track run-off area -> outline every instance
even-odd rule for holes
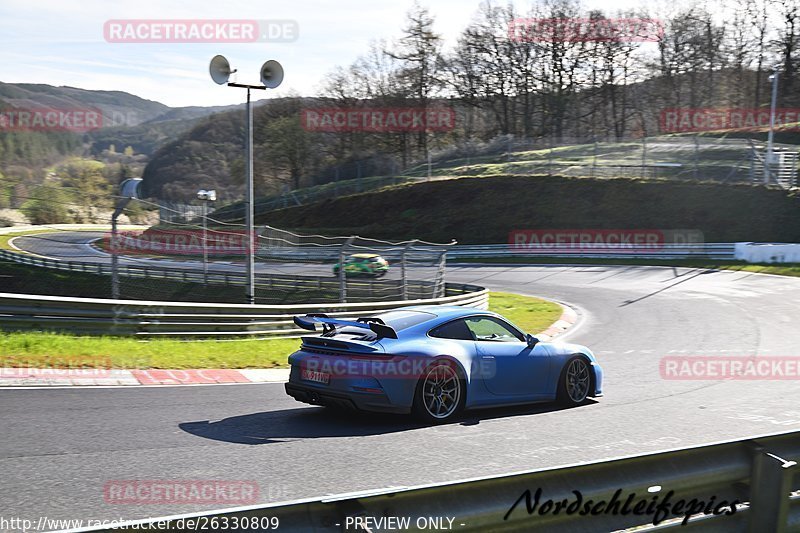
[[[212,505],[163,504],[137,505],[108,502],[103,493],[108,482],[134,480],[192,480],[255,481],[258,487],[257,504],[368,490],[403,487],[586,462],[785,431],[800,428],[800,383],[796,380],[702,380],[664,379],[659,368],[663,358],[677,356],[755,356],[797,358],[800,344],[800,279],[730,271],[644,266],[492,265],[448,264],[447,281],[481,285],[490,289],[544,297],[567,303],[579,312],[579,324],[559,339],[586,345],[594,351],[605,371],[604,397],[577,408],[561,409],[551,404],[467,412],[455,423],[427,428],[404,416],[340,414],[295,402],[276,383],[170,387],[74,388],[0,390],[0,470],[0,505],[5,515],[33,519],[137,519],[227,507],[223,501]]]

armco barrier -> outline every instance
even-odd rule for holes
[[[654,259],[658,260],[683,259],[705,259],[734,260],[734,243],[698,243],[696,244],[666,244],[650,249],[644,247],[638,248],[628,248],[620,247],[617,251],[608,245],[600,245],[593,248],[587,245],[576,247],[570,244],[550,245],[541,248],[517,246],[506,244],[471,245],[458,245],[448,249],[447,259],[474,258],[522,257],[592,258],[603,259],[613,258],[618,259]]]
[[[178,337],[293,337],[305,332],[292,324],[293,315],[316,312],[338,317],[366,316],[385,310],[414,305],[439,304],[467,306],[484,309],[488,308],[488,291],[481,286],[447,283],[445,296],[440,298],[361,303],[312,304],[288,305],[252,305],[205,303],[184,303],[153,301],[100,299],[0,293],[0,328],[12,330],[67,330],[74,333],[91,334]]]
[[[242,286],[245,282],[245,274],[241,272],[218,270],[211,269],[206,277],[199,268],[160,265],[155,261],[151,261],[149,265],[123,265],[118,268],[119,275],[128,278],[170,280],[181,282],[205,283],[206,278],[209,284]],[[255,278],[257,287],[272,290],[295,291],[305,290],[338,292],[340,287],[339,278],[331,277],[258,273]],[[53,259],[30,254],[0,250],[0,260],[7,260],[21,264],[58,270],[105,275],[111,275],[112,269],[110,263]],[[365,278],[363,279],[348,279],[348,290],[355,295],[359,290],[373,299],[393,300],[403,294],[403,280],[379,278]],[[407,297],[420,299],[432,297],[441,286],[432,281],[420,280],[407,280],[405,290]]]
[[[215,525],[247,522],[256,531],[275,530],[287,532],[404,531],[421,529],[417,520],[438,519],[450,531],[548,531],[597,532],[635,528],[637,532],[658,530],[715,532],[782,533],[800,530],[800,496],[791,493],[799,488],[800,431],[579,465],[419,487],[350,494],[278,504],[255,506],[130,522],[114,529],[90,528],[72,531],[155,530],[158,523],[169,530],[216,529]],[[388,517],[409,519],[410,528],[381,528],[376,521]],[[646,507],[653,501],[667,504],[667,512],[656,519],[656,504],[650,512]],[[357,527],[368,519],[371,529]],[[566,503],[556,513],[556,501]],[[581,505],[572,507],[580,493]],[[532,510],[525,498],[529,493]],[[593,503],[583,512],[589,499]]]

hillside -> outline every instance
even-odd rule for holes
[[[215,113],[237,108],[241,106],[191,107],[174,108],[121,91],[89,90],[65,86],[57,87],[43,84],[11,83],[0,82],[0,111],[7,111],[46,108],[70,110],[97,109],[102,115],[101,128],[84,133],[28,131],[0,131],[0,168],[16,165],[27,167],[43,167],[69,155],[81,155],[81,145],[88,145],[87,153],[97,156],[114,144],[119,151],[130,145],[135,152],[149,156],[168,140],[175,139],[196,125],[202,118]]]
[[[192,128],[164,145],[154,154],[143,175],[145,195],[173,201],[188,201],[194,199],[198,188],[215,189],[222,204],[241,198],[244,180],[244,114],[239,110],[226,110],[198,120]],[[256,194],[262,196],[280,192],[287,188],[296,188],[297,182],[292,180],[292,173],[298,178],[315,165],[322,156],[321,150],[314,149],[312,135],[301,129],[299,119],[300,109],[308,101],[302,98],[278,98],[254,104],[254,176]],[[372,172],[372,168],[364,167],[364,172]],[[284,171],[287,166],[294,170]]]
[[[71,222],[88,217],[86,202],[95,202],[97,208],[105,208],[110,194],[120,179],[140,176],[151,155],[166,143],[179,137],[208,115],[240,106],[174,108],[121,91],[99,91],[39,84],[0,83],[0,112],[9,113],[0,117],[0,226],[31,221],[49,221]],[[98,110],[102,115],[101,128],[85,132],[75,131],[44,131],[17,127],[11,113],[36,109],[75,110]],[[32,205],[62,202],[49,209],[37,209],[33,216]],[[71,169],[82,168],[77,175]]]
[[[327,200],[314,204],[273,211],[257,218],[257,222],[279,227],[341,235],[356,234],[395,240],[415,238],[438,242],[455,239],[462,243],[506,243],[511,229],[697,229],[704,232],[706,242],[757,241],[800,242],[800,193],[756,186],[659,180],[573,178],[557,176],[498,176],[494,177],[450,179],[396,186],[373,192]]]
[[[64,86],[58,87],[42,84],[14,84],[0,82],[0,99],[6,106],[20,109],[42,107],[65,109],[97,108],[102,111],[104,119],[103,123],[107,125],[124,125],[133,126],[154,119],[170,110],[169,106],[120,91],[111,91],[89,90]]]

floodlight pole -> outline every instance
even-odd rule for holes
[[[775,66],[772,76],[770,76],[772,83],[771,108],[770,115],[770,126],[768,135],[768,139],[765,170],[764,177],[764,183],[768,184],[772,175],[772,170],[771,166],[773,159],[773,148],[774,130],[776,106],[778,89],[779,68]]]
[[[269,88],[276,88],[282,83],[284,72],[279,62],[272,60],[265,62],[262,66],[260,72],[262,85],[252,85],[228,82],[229,76],[238,70],[231,68],[229,62],[224,56],[217,55],[212,58],[209,67],[209,72],[213,81],[219,85],[226,84],[230,87],[247,88],[246,113],[246,200],[246,227],[247,239],[246,262],[246,299],[248,304],[255,304],[255,265],[254,261],[255,247],[255,234],[253,226],[254,213],[253,198],[253,120],[250,89],[259,90],[265,90]]]
[[[255,247],[253,222],[254,216],[253,195],[254,197],[253,174],[253,119],[250,89],[266,90],[266,86],[231,83],[226,84],[230,87],[247,88],[246,115],[246,172],[245,221],[247,238],[246,253],[246,299],[248,304],[255,304],[255,268],[254,257]]]

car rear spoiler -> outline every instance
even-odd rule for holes
[[[356,321],[335,318],[331,318],[323,314],[308,314],[304,316],[293,316],[293,322],[299,327],[311,331],[316,331],[316,323],[322,324],[324,332],[337,327],[352,327],[371,330],[380,338],[387,338],[398,339],[396,331],[391,327],[385,324],[379,318],[360,318]]]

